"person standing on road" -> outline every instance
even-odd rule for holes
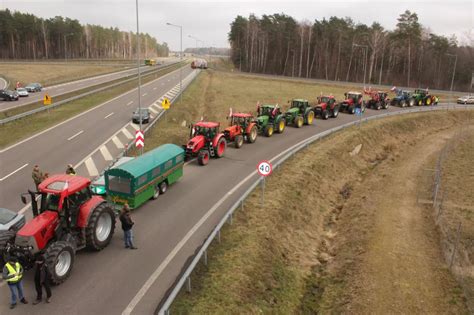
[[[136,249],[138,248],[133,245],[133,235],[132,228],[134,224],[130,216],[130,209],[128,205],[129,204],[124,204],[123,208],[121,212],[120,219],[122,227],[122,229],[124,232],[124,238],[125,248]]]
[[[42,287],[44,287],[47,295],[46,298],[46,303],[50,303],[50,300],[52,295],[50,287],[49,278],[49,272],[44,256],[40,255],[35,262],[35,274],[34,279],[37,296],[36,300],[33,303],[33,305],[39,304],[42,300]]]
[[[73,164],[68,164],[66,171],[66,174],[71,175],[76,175],[76,172],[72,165]]]
[[[9,256],[8,260],[3,269],[3,273],[2,275],[4,280],[6,280],[11,292],[11,300],[10,309],[16,308],[17,298],[18,293],[18,298],[22,304],[28,304],[28,303],[23,294],[22,275],[23,277],[23,268],[15,256]]]
[[[40,170],[38,165],[35,165],[32,172],[32,178],[33,178],[37,191],[39,185],[42,181],[44,176]]]

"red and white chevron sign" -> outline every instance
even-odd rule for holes
[[[142,131],[141,130],[137,130],[136,132],[135,139],[135,144],[137,148],[143,148],[144,146],[144,135]]]

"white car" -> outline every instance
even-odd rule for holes
[[[18,231],[25,223],[25,218],[23,214],[18,214],[10,210],[4,208],[0,208],[0,231]]]
[[[28,89],[22,88],[17,88],[16,90],[20,97],[25,97],[29,96],[29,94],[27,90]]]
[[[468,96],[463,96],[457,99],[457,103],[460,104],[474,104],[474,95],[466,95]]]

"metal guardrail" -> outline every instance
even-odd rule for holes
[[[84,97],[99,92],[118,86],[136,79],[136,75],[124,76],[125,80],[118,82],[99,88],[80,94],[58,102],[51,105],[41,107],[0,120],[0,125],[13,121],[44,111],[52,109],[70,102]],[[154,69],[146,72],[146,76],[169,68],[179,63],[180,62],[176,62],[165,66],[158,69]],[[121,80],[120,78],[116,80]],[[127,79],[127,77],[131,77]],[[73,93],[74,91],[70,92]]]
[[[239,208],[244,209],[244,201],[253,191],[259,184],[263,184],[265,178],[259,177],[239,198],[228,210],[220,221],[212,231],[207,238],[188,266],[179,278],[174,287],[165,300],[160,303],[158,315],[170,315],[169,308],[186,282],[189,291],[191,286],[190,277],[192,272],[200,260],[204,257],[204,261],[207,265],[207,249],[216,237],[220,238],[220,230],[226,222],[232,222],[233,213]],[[335,132],[372,120],[379,119],[391,116],[395,116],[409,113],[426,112],[441,110],[449,110],[449,107],[437,107],[431,106],[429,109],[425,107],[410,109],[394,112],[389,112],[382,114],[365,118],[344,124],[340,126],[332,128],[312,136],[298,143],[271,159],[270,162],[277,160],[273,165],[276,170],[288,159],[301,150],[307,147],[314,142],[323,138]],[[474,105],[472,108],[458,106],[453,109],[474,109]],[[258,172],[254,171],[254,175]]]

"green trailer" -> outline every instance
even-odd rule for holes
[[[160,194],[164,194],[169,186],[176,182],[183,175],[184,157],[184,150],[179,146],[172,144],[164,144],[140,156],[117,167],[110,169],[105,172],[105,183],[107,199],[111,202],[118,208],[127,202],[131,209],[135,209],[150,199],[156,199]]]

